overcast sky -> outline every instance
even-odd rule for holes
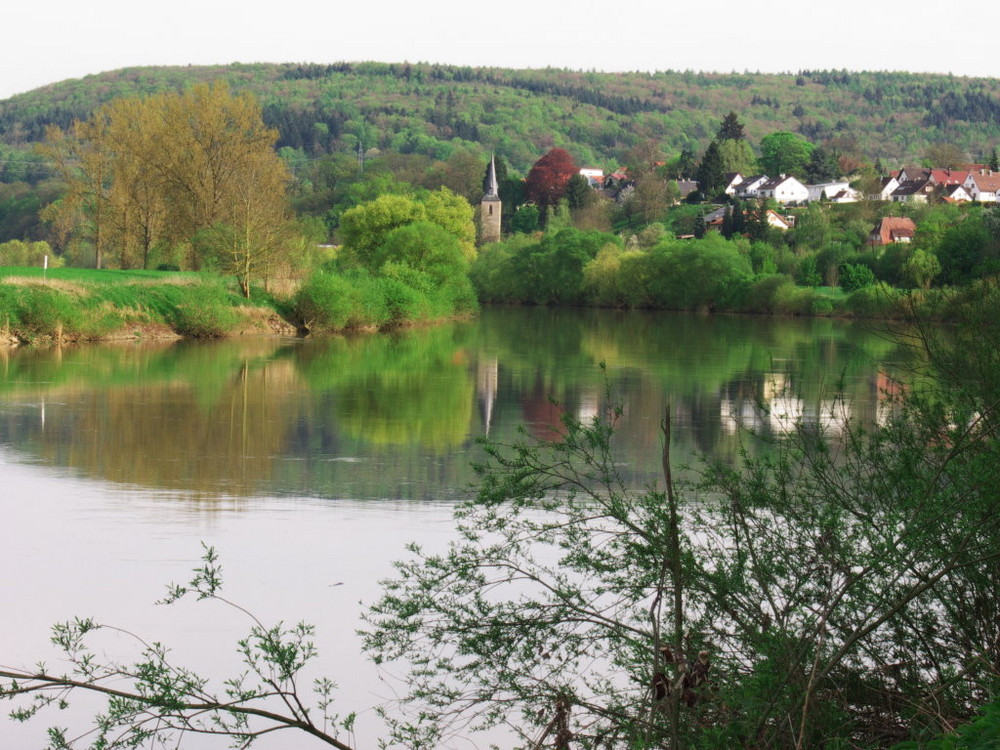
[[[666,70],[793,72],[802,69],[896,70],[986,76],[1000,76],[1000,56],[992,42],[976,43],[976,38],[992,39],[1000,14],[1000,5],[916,0],[901,4],[884,0],[828,0],[766,4],[749,0],[704,2],[668,0],[503,0],[494,4],[467,0],[376,0],[349,2],[345,0],[179,0],[156,4],[133,0],[6,0],[0,18],[0,98],[62,80],[129,66],[267,62],[402,61],[513,67],[557,67],[611,71]]]

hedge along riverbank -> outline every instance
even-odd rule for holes
[[[293,296],[285,300],[256,290],[252,302],[242,297],[234,280],[207,273],[174,273],[77,269],[0,268],[0,343],[12,344],[45,341],[81,341],[120,338],[166,337],[217,338],[232,335],[259,333],[340,332],[354,330],[377,330],[470,315],[479,307],[466,276],[443,282],[403,265],[377,276],[360,269],[343,274],[319,270],[307,279]]]

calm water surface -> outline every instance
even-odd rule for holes
[[[675,426],[674,454],[683,462],[700,453],[729,460],[750,430],[779,438],[794,419],[823,425],[835,434],[842,416],[877,420],[894,375],[905,368],[907,353],[881,332],[841,322],[582,311],[487,310],[475,321],[389,335],[315,340],[252,339],[217,343],[140,344],[0,352],[0,511],[6,564],[0,584],[0,664],[25,667],[54,655],[46,640],[51,623],[86,615],[173,645],[179,661],[213,675],[236,670],[233,644],[249,625],[211,602],[156,606],[167,582],[186,581],[204,542],[218,547],[225,570],[226,593],[268,621],[302,619],[318,625],[319,671],[336,678],[342,712],[360,711],[358,747],[375,747],[378,729],[370,706],[393,696],[393,675],[378,672],[358,655],[359,601],[371,602],[407,540],[443,547],[451,534],[451,504],[469,494],[478,436],[512,437],[520,424],[540,438],[554,435],[563,408],[585,418],[614,403],[624,408],[616,439],[631,481],[641,486],[657,480],[660,420],[669,401]],[[0,721],[0,748],[42,747],[45,716],[26,726]],[[305,749],[317,745],[287,734],[260,747]],[[99,645],[111,654],[128,654],[129,638],[109,635]],[[73,726],[74,712],[48,721]],[[225,746],[192,739],[184,748]]]

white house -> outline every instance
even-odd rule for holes
[[[808,185],[807,188],[809,194],[808,198],[809,202],[823,200],[833,200],[835,196],[845,193],[852,199],[856,201],[856,193],[850,186],[848,180],[837,181]],[[842,199],[837,202],[849,202],[851,201]]]
[[[893,193],[900,185],[899,179],[895,176],[891,176],[884,179],[883,178],[881,190],[879,196],[881,200],[886,201],[890,200]]]
[[[736,186],[736,193],[739,198],[746,199],[750,199],[758,197],[758,191],[760,187],[766,183],[769,179],[766,175],[758,175],[744,179],[740,184]]]
[[[785,231],[793,227],[789,220],[772,210],[768,210],[766,216],[768,225],[775,228]]]
[[[771,198],[782,204],[805,202],[809,197],[809,192],[805,185],[792,176],[782,175],[768,181],[758,189],[758,197]]]
[[[589,186],[598,188],[603,187],[604,181],[604,174],[603,169],[597,168],[579,168],[579,174],[587,179]]]
[[[738,171],[734,173],[727,173],[724,177],[726,182],[726,186],[724,191],[726,195],[734,195],[738,186],[743,182],[744,178]]]
[[[946,200],[957,203],[960,202],[969,202],[973,200],[972,197],[964,186],[965,185],[949,185],[944,188],[943,196]]]
[[[997,202],[1000,191],[1000,172],[994,172],[988,169],[983,169],[970,172],[963,185],[973,200],[981,202]]]
[[[891,193],[890,197],[891,201],[896,202],[926,203],[934,193],[936,185],[930,178],[925,180],[904,181]]]

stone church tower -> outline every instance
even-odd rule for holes
[[[486,191],[481,201],[480,212],[480,232],[479,245],[499,241],[501,230],[501,202],[498,192],[498,185],[495,167],[495,158],[491,157],[486,183]]]

